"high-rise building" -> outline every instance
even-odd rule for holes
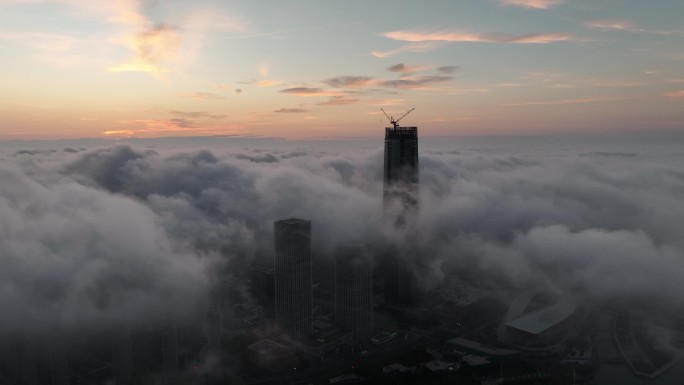
[[[387,215],[389,215],[397,227],[404,227],[406,222],[418,207],[418,190],[419,182],[418,159],[418,146],[417,127],[401,127],[395,124],[394,127],[387,127],[385,131],[384,164],[384,179],[383,200]]]
[[[178,385],[179,381],[179,369],[178,346],[177,328],[175,324],[171,323],[164,326],[161,331],[163,377],[163,385]]]
[[[252,294],[264,309],[265,315],[272,317],[275,298],[275,275],[272,261],[270,266],[262,265],[256,263],[252,265],[251,274],[251,286]]]
[[[311,248],[311,222],[307,220],[291,218],[274,222],[275,254],[275,288],[276,322],[283,332],[292,338],[301,340],[312,334],[312,301],[313,303]]]
[[[339,327],[352,330],[356,339],[363,341],[371,339],[373,330],[373,298],[372,263],[366,250],[360,247],[343,247],[338,250],[336,259],[335,278],[335,322]]]
[[[388,248],[388,254],[384,257],[383,270],[385,283],[384,287],[385,301],[387,305],[399,308],[404,308],[412,305],[415,301],[415,285],[413,273],[408,263],[407,258],[409,251],[395,248]]]
[[[132,385],[134,378],[133,359],[132,346],[132,342],[130,333],[126,331],[118,332],[114,337],[112,345],[112,353],[113,357],[112,364],[115,385]]]
[[[206,332],[207,332],[206,336],[207,340],[208,353],[215,358],[220,358],[222,353],[221,338],[221,318],[219,312],[215,310],[209,310],[207,313],[206,323],[207,327]]]
[[[406,231],[404,237],[407,243],[411,243],[410,239],[415,236],[415,227],[410,226],[412,220],[417,213],[418,207],[419,172],[418,163],[418,144],[417,127],[400,127],[394,119],[390,119],[394,127],[387,127],[385,131],[384,180],[383,199],[386,219],[390,221],[395,229]],[[406,244],[400,247],[388,247],[383,259],[382,269],[384,273],[385,287],[385,300],[388,305],[398,307],[405,307],[411,305],[414,300],[414,285],[412,272],[407,261],[412,252]]]
[[[221,320],[222,329],[224,333],[231,334],[233,333],[235,326],[235,318],[233,306],[233,283],[234,277],[229,271],[224,270],[219,273],[219,307],[218,307]]]
[[[50,340],[48,348],[48,359],[50,374],[50,385],[69,385],[69,371],[67,353],[66,344],[61,336],[55,336]]]

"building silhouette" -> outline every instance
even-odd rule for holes
[[[163,381],[163,385],[179,385],[179,371],[178,338],[177,325],[170,323],[164,326],[161,331],[162,353]]]
[[[235,318],[233,306],[233,285],[234,277],[230,272],[225,269],[219,272],[219,305],[218,307],[221,320],[221,324],[223,332],[229,334],[233,333],[235,326]]]
[[[383,202],[385,219],[392,225],[395,230],[403,232],[404,245],[387,246],[381,264],[384,275],[385,287],[385,300],[388,305],[401,308],[411,305],[415,301],[414,288],[414,278],[408,261],[412,252],[411,239],[415,237],[415,226],[410,226],[418,212],[419,168],[417,127],[401,127],[391,118],[393,126],[385,129]]]
[[[132,342],[130,332],[126,331],[121,331],[114,336],[112,343],[112,366],[115,385],[129,385],[133,384],[134,376]]]
[[[387,127],[385,131],[384,160],[383,201],[385,209],[385,214],[398,228],[403,228],[418,208],[418,188],[419,184],[417,127],[401,127],[395,124],[394,127]]]
[[[273,317],[275,298],[275,273],[272,261],[270,265],[271,266],[254,263],[251,270],[251,290],[254,297],[263,308],[265,314],[269,317]]]
[[[364,248],[358,247],[341,247],[337,252],[335,272],[335,322],[341,328],[353,330],[355,338],[361,341],[366,341],[372,337],[373,329],[373,298],[372,261]]]
[[[311,222],[307,220],[291,218],[274,222],[275,254],[275,307],[276,323],[285,334],[294,339],[302,340],[312,334],[312,304],[313,300],[312,283],[311,238]]]
[[[48,361],[50,373],[50,385],[69,385],[69,379],[68,354],[66,347],[66,343],[61,336],[53,336],[48,347]]]
[[[404,308],[413,305],[416,299],[415,280],[411,267],[407,259],[410,251],[405,249],[393,247],[387,247],[387,253],[383,259],[384,291],[386,304],[393,307],[400,308]]]
[[[212,309],[207,312],[206,319],[206,325],[207,351],[209,355],[216,358],[220,358],[222,353],[221,338],[221,329],[222,329],[220,313],[217,311]]]

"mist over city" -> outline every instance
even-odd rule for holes
[[[605,137],[573,138],[491,138],[427,139],[421,143],[419,210],[409,225],[417,231],[412,244],[383,219],[383,151],[381,140],[292,142],[277,140],[204,139],[205,145],[178,148],[178,142],[147,140],[124,143],[74,143],[77,147],[63,147],[64,142],[41,142],[42,147],[21,148],[22,142],[3,148],[2,163],[3,293],[1,307],[10,310],[2,320],[4,347],[17,339],[51,344],[56,335],[100,340],[122,329],[135,334],[163,328],[169,321],[183,326],[200,341],[206,335],[206,314],[212,307],[212,289],[219,271],[230,271],[232,293],[246,310],[259,304],[250,282],[255,264],[267,263],[273,252],[273,221],[293,217],[310,219],[313,286],[325,292],[335,276],[335,260],[339,247],[388,242],[399,248],[417,248],[418,254],[406,255],[416,291],[428,296],[446,290],[457,297],[453,304],[492,300],[502,307],[529,290],[554,293],[592,313],[604,308],[679,319],[684,309],[677,290],[683,275],[681,229],[683,180],[679,139],[632,136],[617,143]],[[278,326],[264,314],[263,324],[249,328],[234,314],[234,329],[266,336]],[[194,359],[205,365],[208,353],[200,344]]]
[[[657,2],[589,0],[375,1],[367,4],[302,1],[147,1],[0,0],[0,385],[449,384],[668,385],[681,383],[684,375],[684,172],[683,5],[675,0]]]

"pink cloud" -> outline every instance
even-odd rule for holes
[[[554,6],[561,4],[565,2],[565,0],[500,0],[500,5],[512,6],[516,6],[525,8],[536,9],[548,9]]]
[[[317,105],[324,106],[336,106],[345,105],[357,102],[360,100],[356,99],[347,98],[343,96],[332,96],[328,101],[320,103]]]
[[[372,55],[378,58],[385,58],[393,56],[402,53],[406,52],[415,53],[420,53],[430,51],[439,48],[441,45],[437,42],[423,42],[419,43],[414,43],[408,44],[393,50],[387,51],[373,51]]]
[[[684,90],[678,90],[680,91],[675,91],[665,94],[666,97],[675,98],[684,98]]]
[[[310,110],[303,109],[299,108],[281,108],[276,110],[273,112],[280,113],[300,113],[309,112]]]
[[[334,91],[325,90],[320,88],[312,87],[293,87],[285,89],[279,91],[283,93],[300,96],[335,96],[340,95],[340,92]]]
[[[533,106],[550,105],[562,105],[583,104],[599,102],[607,102],[625,100],[631,98],[623,97],[597,97],[595,98],[579,98],[575,99],[555,100],[545,100],[537,101],[519,102],[506,104],[506,106],[515,107]]]
[[[444,30],[435,32],[405,31],[396,31],[384,33],[383,36],[396,40],[412,42],[469,42],[492,43],[534,44],[543,44],[555,42],[570,41],[575,39],[571,35],[565,34],[535,33],[523,35],[512,35],[497,33],[469,33]]]

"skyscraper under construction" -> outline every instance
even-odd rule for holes
[[[417,127],[400,127],[398,122],[410,113],[413,109],[396,119],[385,113],[392,126],[385,129],[383,202],[386,220],[390,221],[395,230],[404,232],[404,245],[388,245],[384,259],[385,293],[386,303],[391,306],[401,307],[410,306],[414,299],[414,284],[410,260],[415,251],[410,245],[416,228],[411,224],[418,210],[418,191],[419,183]]]
[[[392,127],[385,128],[384,165],[384,180],[383,199],[385,210],[385,215],[390,217],[398,228],[406,226],[406,222],[418,208],[418,190],[419,182],[418,159],[418,144],[417,127],[400,127],[398,123],[407,113],[396,120],[389,116]]]

